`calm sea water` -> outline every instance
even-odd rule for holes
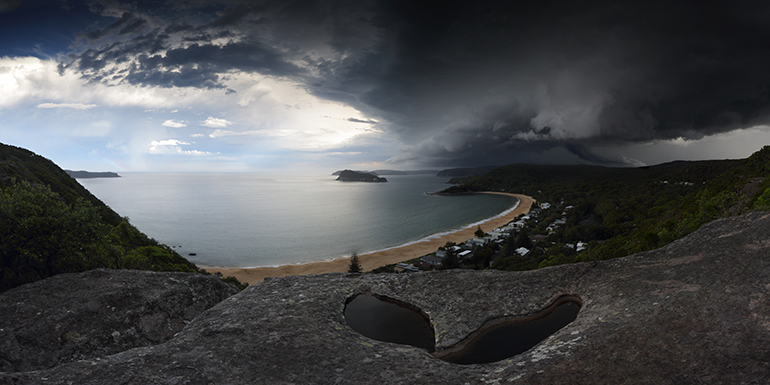
[[[272,266],[322,260],[396,247],[463,228],[511,209],[517,202],[515,198],[485,194],[449,197],[425,195],[446,188],[448,179],[431,176],[387,176],[389,183],[343,183],[328,175],[278,175],[243,173],[121,173],[122,178],[82,179],[78,181],[122,216],[128,216],[133,224],[151,237],[170,246],[195,263],[214,266]]]

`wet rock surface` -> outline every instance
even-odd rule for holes
[[[371,275],[334,274],[269,279],[227,299],[198,316],[173,338],[162,344],[128,350],[118,354],[63,364],[47,370],[19,373],[0,373],[0,384],[76,383],[81,384],[474,384],[618,384],[622,383],[689,384],[765,383],[770,376],[770,213],[755,213],[710,223],[695,233],[660,249],[610,261],[559,266],[528,272],[475,271],[447,271],[407,274]],[[583,306],[576,320],[525,353],[492,364],[458,365],[441,361],[419,348],[372,340],[353,331],[346,323],[343,314],[346,299],[358,293],[372,293],[410,303],[428,314],[435,330],[437,350],[450,347],[492,318],[533,315],[563,295],[578,295]]]
[[[137,347],[161,343],[170,339],[200,313],[237,292],[235,288],[212,276],[189,273],[156,273],[143,271],[98,269],[77,274],[64,274],[13,289],[0,295],[0,371],[24,371],[46,369],[62,363],[105,356]]]

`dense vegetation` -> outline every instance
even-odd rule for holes
[[[21,148],[0,144],[0,292],[27,283],[62,273],[79,272],[96,268],[132,269],[159,271],[199,272],[198,268],[170,248],[148,237],[90,193],[51,161]],[[227,278],[228,283],[236,283],[233,278]]]
[[[36,186],[41,185],[49,186],[51,190],[57,194],[68,204],[72,204],[80,198],[91,203],[99,213],[103,221],[113,226],[117,226],[124,219],[94,196],[74,179],[67,174],[53,162],[28,150],[0,143],[0,187],[11,187],[15,181],[27,181]]]
[[[527,231],[511,236],[506,243],[506,251],[497,257],[493,264],[494,268],[510,270],[524,270],[566,263],[614,258],[659,247],[697,230],[703,223],[753,210],[770,208],[770,147],[766,147],[745,160],[674,162],[651,167],[635,168],[609,168],[594,166],[548,166],[525,164],[516,164],[498,168],[482,176],[455,180],[459,185],[446,189],[445,193],[461,194],[477,191],[503,191],[530,195],[540,202],[550,202],[552,207],[541,211],[537,219],[533,219]],[[548,230],[548,226],[559,218],[566,218],[566,224]],[[531,250],[525,257],[513,252],[520,246]],[[573,245],[581,241],[587,244],[586,250],[578,252]],[[534,243],[533,235],[541,235]]]

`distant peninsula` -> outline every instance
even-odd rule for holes
[[[335,180],[346,182],[383,182],[387,182],[387,179],[383,177],[379,177],[375,175],[367,173],[363,173],[350,170],[344,170],[340,172],[339,177]]]
[[[114,172],[92,172],[81,170],[80,171],[64,170],[70,177],[78,179],[93,178],[116,178],[121,176]]]

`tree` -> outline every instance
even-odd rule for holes
[[[161,246],[142,246],[132,251],[125,256],[123,260],[123,264],[122,268],[142,270],[161,271],[195,272],[195,270],[187,260],[172,251]]]
[[[529,249],[533,248],[533,244],[526,229],[522,229],[518,235],[516,239],[512,249],[516,249],[522,247]]]
[[[77,272],[100,267],[114,268],[114,259],[108,258],[108,245],[106,238],[110,227],[101,221],[99,212],[87,201],[79,199],[69,205],[47,186],[32,185],[26,181],[22,181],[0,191],[0,292],[19,285],[62,273]]]
[[[474,234],[478,238],[482,238],[485,236],[485,232],[481,229],[480,224]]]
[[[356,252],[354,252],[351,257],[350,260],[349,268],[348,269],[348,273],[360,273],[362,272],[362,268],[360,264],[359,258]]]
[[[451,269],[459,267],[459,259],[453,247],[457,245],[453,242],[447,242],[444,247],[446,254],[444,258],[442,258],[441,267],[440,265],[439,269]]]

